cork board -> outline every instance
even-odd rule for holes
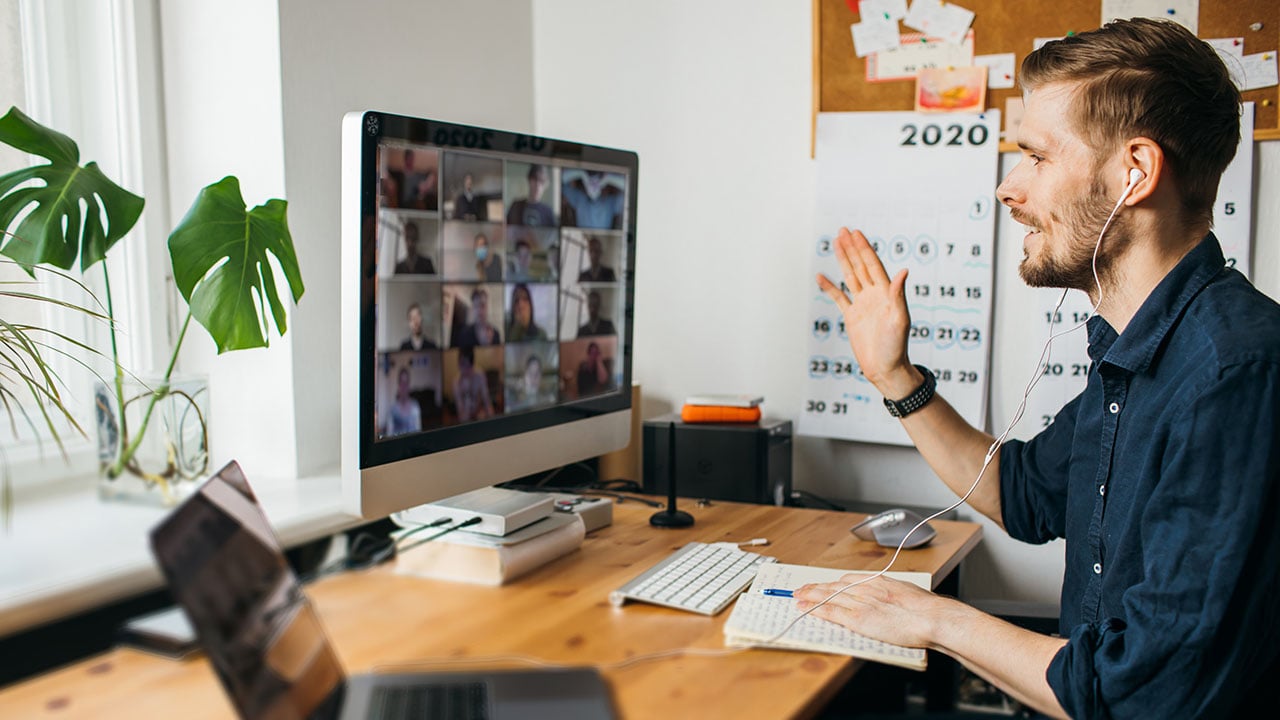
[[[899,111],[913,108],[914,83],[910,81],[866,82],[866,60],[855,56],[850,27],[861,18],[848,7],[854,0],[813,0],[814,25],[813,71],[814,123],[818,112],[857,111]],[[1101,16],[1101,0],[1054,0],[1051,10],[1027,7],[1033,4],[1003,0],[954,0],[976,14],[973,24],[975,55],[1013,52],[1017,66],[1032,49],[1035,37],[1058,37],[1099,27]],[[1280,50],[1280,3],[1273,0],[1236,0],[1232,2],[1201,0],[1198,36],[1205,38],[1244,37],[1245,54]],[[1255,140],[1280,140],[1280,88],[1272,87],[1242,92],[1242,100],[1255,102]],[[987,90],[987,107],[1004,110],[1006,98],[1020,96],[1020,89]],[[1012,144],[1002,143],[1001,150],[1016,150]],[[1256,23],[1262,24],[1259,30],[1250,29]]]

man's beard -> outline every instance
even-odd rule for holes
[[[1097,247],[1097,273],[1099,279],[1106,275],[1112,263],[1129,244],[1127,223],[1119,213],[1113,220],[1100,246],[1098,237],[1115,207],[1108,199],[1102,181],[1095,179],[1086,196],[1070,202],[1059,214],[1050,211],[1050,219],[1055,237],[1042,239],[1038,256],[1024,258],[1019,267],[1019,273],[1024,282],[1031,287],[1047,287],[1094,291],[1098,284],[1094,274],[1094,254]],[[1014,210],[1010,212],[1015,220],[1045,231],[1047,225],[1033,222],[1030,216]]]

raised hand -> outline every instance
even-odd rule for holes
[[[816,277],[819,288],[834,301],[842,313],[851,348],[863,374],[882,394],[895,399],[911,393],[920,383],[920,375],[911,365],[907,355],[907,342],[910,318],[905,297],[905,282],[908,272],[905,268],[890,279],[881,261],[861,231],[850,232],[847,228],[841,228],[835,241],[835,252],[848,292],[821,274]]]

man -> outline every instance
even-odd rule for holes
[[[454,402],[458,422],[483,419],[493,416],[495,412],[485,373],[475,367],[474,347],[465,347],[458,351],[458,374],[453,384]]]
[[[600,347],[596,342],[589,342],[587,349],[587,357],[579,363],[577,375],[577,392],[579,397],[584,397],[601,393],[613,389],[613,379],[610,369],[610,361],[603,357]]]
[[[587,322],[580,326],[577,336],[579,338],[596,335],[616,335],[616,329],[611,320],[601,317],[602,298],[598,291],[593,290],[588,293],[587,302],[588,318]]]
[[[419,238],[419,230],[417,224],[409,221],[404,227],[404,237],[405,257],[395,265],[395,274],[435,274],[434,264],[430,257],[423,256],[418,252]]]
[[[557,225],[554,212],[548,204],[541,202],[541,198],[548,185],[548,170],[544,165],[530,164],[527,174],[528,193],[525,198],[513,202],[508,211],[506,219],[508,225],[514,225],[548,227]]]
[[[473,239],[473,248],[476,260],[476,274],[478,280],[493,282],[502,281],[502,267],[500,254],[490,250],[488,236],[482,232],[476,234]]]
[[[416,162],[416,152],[411,149],[405,149],[402,156],[402,171],[392,173],[399,186],[399,207],[409,209],[435,210],[437,202],[435,195],[436,191],[435,171],[431,169],[418,169]]]
[[[514,282],[527,282],[534,279],[531,272],[532,254],[532,246],[528,240],[522,237],[515,241],[515,245],[509,277],[507,279]]]
[[[603,249],[601,240],[595,236],[589,236],[587,244],[587,251],[589,263],[589,267],[581,272],[579,276],[579,282],[616,282],[616,275],[613,268],[602,264]]]
[[[1218,183],[1238,144],[1239,94],[1214,50],[1174,23],[1133,19],[1049,43],[1023,61],[1025,115],[1017,135],[1023,158],[996,193],[1028,230],[1020,273],[1028,284],[1084,290],[1098,308],[1087,329],[1092,368],[1085,391],[1065,406],[1050,426],[1029,442],[1009,441],[982,471],[994,438],[966,424],[907,358],[906,270],[889,277],[863,235],[842,230],[836,244],[848,294],[823,277],[818,284],[842,309],[854,353],[864,374],[893,405],[917,448],[939,476],[974,507],[1018,539],[1037,543],[1067,538],[1059,638],[1025,631],[959,603],[883,577],[851,588],[814,612],[879,640],[945,651],[1025,704],[1057,717],[1241,717],[1248,707],[1276,707],[1280,627],[1280,530],[1274,516],[1280,502],[1280,308],[1226,265],[1217,239],[1209,232]],[[799,606],[809,609],[845,584],[806,587],[797,593]]]
[[[475,194],[473,190],[473,177],[472,173],[465,173],[463,180],[463,191],[455,198],[454,211],[454,218],[469,221],[487,221],[487,202]]]
[[[407,310],[407,320],[409,328],[409,336],[401,343],[400,350],[405,351],[417,351],[437,349],[436,343],[426,336],[424,326],[422,312],[419,303],[413,302]]]
[[[562,225],[586,228],[621,229],[626,194],[622,188],[622,176],[592,170],[564,183],[562,189]]]
[[[471,293],[472,306],[471,310],[473,321],[462,327],[453,341],[453,347],[467,347],[496,345],[501,344],[501,333],[492,325],[488,316],[488,293],[482,286],[476,286]]]

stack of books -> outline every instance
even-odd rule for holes
[[[760,406],[764,397],[751,395],[714,394],[688,396],[681,412],[681,420],[686,423],[754,423],[759,421],[762,415]]]

